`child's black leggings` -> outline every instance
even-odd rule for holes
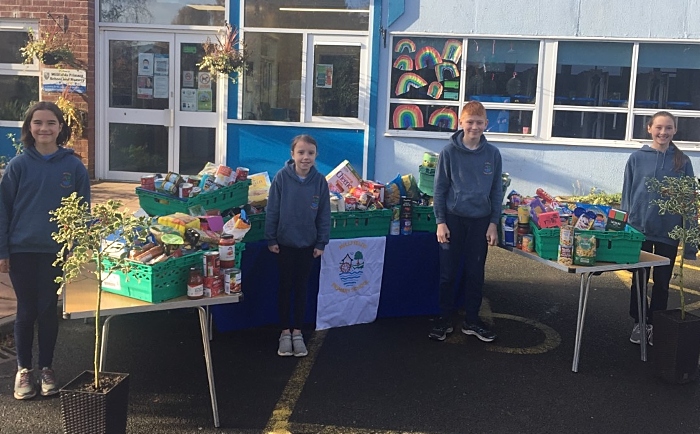
[[[280,322],[283,330],[288,329],[301,329],[304,319],[307,300],[307,291],[309,274],[314,260],[313,255],[314,247],[300,248],[289,247],[280,245],[278,258],[280,282],[279,287],[278,301]],[[292,311],[292,299],[294,308]]]

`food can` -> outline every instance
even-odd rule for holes
[[[189,183],[184,183],[180,185],[179,190],[179,197],[185,199],[189,198],[194,187],[193,184]]]
[[[529,234],[527,234],[522,236],[522,249],[523,251],[532,252],[534,251],[534,240],[533,235]]]
[[[219,274],[215,276],[207,276],[203,278],[203,291],[205,297],[215,297],[223,293],[224,288],[223,279]]]
[[[170,194],[174,195],[178,193],[178,188],[176,184],[172,182],[168,181],[164,181],[166,182],[163,182],[160,188],[161,191]]]
[[[176,185],[178,185],[182,182],[182,178],[178,173],[172,172],[168,172],[164,179],[166,182],[170,182]]]
[[[141,188],[145,189],[146,190],[155,191],[155,179],[156,179],[155,175],[146,175],[141,177]]]
[[[243,167],[237,167],[236,170],[235,174],[236,178],[235,177],[237,183],[239,181],[243,181],[247,180],[249,172],[249,168]]]
[[[401,222],[401,234],[404,235],[411,235],[412,233],[412,223],[411,219],[402,219]]]
[[[392,220],[390,223],[390,235],[400,235],[401,231],[401,224],[400,220],[396,219],[398,220]]]
[[[240,293],[242,288],[241,285],[242,281],[241,274],[241,270],[237,268],[230,268],[224,269],[222,271],[224,278],[224,292],[227,294],[233,294]]]
[[[195,197],[201,193],[201,188],[199,187],[192,187],[191,191],[189,195],[189,197]]]
[[[203,253],[204,276],[207,277],[215,276],[220,274],[219,253],[218,251],[208,251]]]
[[[433,168],[437,166],[438,158],[439,154],[432,152],[425,152],[423,158],[423,166],[426,167]]]

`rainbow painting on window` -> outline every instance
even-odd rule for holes
[[[442,56],[443,60],[448,60],[455,63],[458,63],[461,56],[462,50],[462,43],[460,40],[452,39],[447,40],[443,49]]]
[[[411,39],[405,38],[404,39],[400,39],[395,45],[394,51],[397,53],[402,53],[405,49],[409,53],[414,53],[416,50],[416,45]]]
[[[441,83],[440,83],[436,81],[431,83],[430,83],[427,94],[434,99],[439,99],[441,96],[443,91],[443,87]]]
[[[442,63],[442,56],[434,47],[426,46],[417,51],[415,55],[415,68],[420,69],[428,67],[432,67],[441,63]]]
[[[398,105],[393,113],[393,127],[397,129],[414,128],[424,128],[424,123],[423,114],[419,107],[415,105]]]
[[[426,80],[419,76],[418,74],[409,72],[402,74],[397,83],[395,90],[395,95],[401,95],[408,92],[412,87],[419,88],[426,86],[428,84]]]
[[[394,62],[393,65],[394,68],[406,71],[411,71],[414,69],[413,64],[413,59],[407,55],[403,54],[398,56]]]
[[[449,108],[442,108],[433,112],[429,117],[428,124],[439,127],[444,129],[455,130],[458,122],[458,117],[455,111]]]

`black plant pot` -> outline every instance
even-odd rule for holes
[[[698,375],[698,362],[700,355],[700,317],[686,312],[685,320],[681,320],[681,313],[679,309],[654,312],[654,325],[653,336],[654,344],[653,351],[655,372],[662,378],[672,383],[681,384],[695,380]]]
[[[51,53],[45,53],[42,57],[42,63],[46,65],[54,65],[58,64],[62,59],[63,61],[62,57]]]
[[[94,371],[85,371],[60,389],[61,414],[64,433],[69,434],[124,434],[126,430],[128,402],[129,382],[129,374],[111,373],[100,373],[101,380],[108,379],[115,382],[109,390],[96,392],[85,389],[85,385],[94,382]]]

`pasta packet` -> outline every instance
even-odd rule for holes
[[[574,257],[573,261],[575,265],[584,265],[588,266],[595,265],[596,261],[596,235],[592,232],[576,232],[575,236]]]

